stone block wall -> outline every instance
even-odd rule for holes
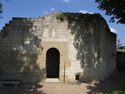
[[[72,13],[68,13],[56,12],[58,13],[54,13],[44,16],[43,18],[42,16],[38,18],[14,18],[4,27],[0,36],[0,79],[19,79],[24,81],[22,82],[35,82],[42,81],[46,79],[46,55],[47,51],[51,48],[57,48],[60,53],[60,61],[59,80],[64,80],[64,62],[66,66],[65,73],[66,81],[68,82],[72,82],[76,81],[76,74],[80,74],[79,80],[84,81],[101,80],[105,78],[109,75],[110,75],[113,70],[115,70],[115,41],[116,35],[110,32],[106,23],[104,19],[98,14],[88,14]],[[58,19],[57,16],[61,16]]]
[[[119,71],[123,71],[124,72],[125,71],[124,66],[125,68],[125,58],[124,60],[125,56],[125,49],[124,48],[122,49],[117,49],[117,56],[116,60],[117,64],[116,62],[117,70]]]
[[[92,15],[81,15],[81,17],[78,13],[78,15],[72,17],[70,16],[72,20],[69,21],[70,24],[69,25],[70,33],[71,37],[69,37],[69,59],[71,61],[71,65],[72,67],[67,68],[68,74],[72,79],[73,81],[76,77],[76,73],[80,75],[79,80],[82,81],[102,80],[108,76],[115,70],[116,66],[116,35],[113,33],[111,33],[106,22],[102,16],[98,14]],[[75,19],[78,18],[82,20]]]

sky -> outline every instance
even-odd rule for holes
[[[12,17],[18,17],[35,18],[40,16],[44,16],[49,13],[60,11],[67,12],[80,12],[86,14],[84,13],[88,13],[92,14],[95,13],[99,13],[104,17],[108,24],[111,31],[117,34],[117,39],[120,39],[121,44],[124,46],[125,44],[125,37],[124,39],[125,33],[125,26],[124,24],[120,24],[114,23],[109,22],[110,16],[105,15],[105,11],[102,11],[97,8],[98,5],[99,4],[94,1],[96,0],[7,0],[0,0],[3,4],[3,10],[2,19],[0,19],[0,29],[2,29],[5,24],[12,20]]]

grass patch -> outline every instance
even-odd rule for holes
[[[125,91],[113,91],[109,92],[103,92],[99,94],[125,94]]]

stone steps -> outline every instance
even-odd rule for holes
[[[48,78],[43,82],[64,82],[62,81],[61,81],[57,78]]]

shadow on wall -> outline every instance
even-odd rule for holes
[[[4,28],[3,29],[1,34],[0,47],[0,79],[10,79],[23,80],[23,82],[38,82],[44,78],[45,74],[45,69],[41,69],[38,62],[37,62],[39,55],[40,57],[40,52],[42,51],[42,47],[40,44],[41,40],[42,41],[37,35],[38,31],[36,25],[35,27],[33,19],[16,18],[12,18],[14,19]]]
[[[125,52],[121,52],[123,51],[119,52],[121,51],[117,51],[117,58],[116,59],[117,63],[116,67],[117,65],[117,70],[120,71],[124,71],[125,73]]]
[[[73,44],[76,49],[77,49],[77,53],[76,58],[80,61],[81,67],[83,70],[83,75],[81,75],[83,81],[87,82],[91,82],[94,80],[104,80],[102,79],[106,76],[103,74],[106,70],[106,68],[104,72],[103,67],[103,63],[105,63],[103,55],[102,55],[106,48],[104,49],[103,45],[105,44],[102,44],[107,42],[103,42],[102,39],[104,38],[105,34],[104,32],[106,32],[110,31],[107,25],[105,20],[100,16],[102,15],[96,14],[92,14],[94,15],[88,14],[80,14],[78,13],[77,15],[72,14],[68,13],[70,14],[63,14],[67,16],[63,18],[66,19],[68,19],[69,24],[68,28],[71,29],[71,33],[74,37]],[[99,92],[115,90],[124,90],[125,85],[123,80],[125,79],[124,73],[118,73],[113,75],[112,75],[108,78],[103,81],[99,82],[101,83],[96,83],[93,85],[91,84],[87,87],[89,91],[88,90],[88,94],[95,94]]]
[[[79,59],[81,66],[82,69],[83,67],[83,76],[81,73],[81,80],[86,81],[98,80],[99,79],[103,76],[98,74],[97,75],[97,71],[99,71],[99,68],[100,62],[103,62],[103,59],[101,57],[101,40],[102,34],[101,34],[103,30],[109,31],[108,26],[107,27],[105,20],[100,16],[102,15],[96,14],[84,14],[78,13],[74,15],[75,14],[68,13],[70,14],[65,14],[68,20],[69,24],[68,28],[71,29],[71,33],[74,37],[73,44],[76,49],[77,49],[77,53],[76,57],[78,61]],[[101,72],[101,67],[100,69]]]

